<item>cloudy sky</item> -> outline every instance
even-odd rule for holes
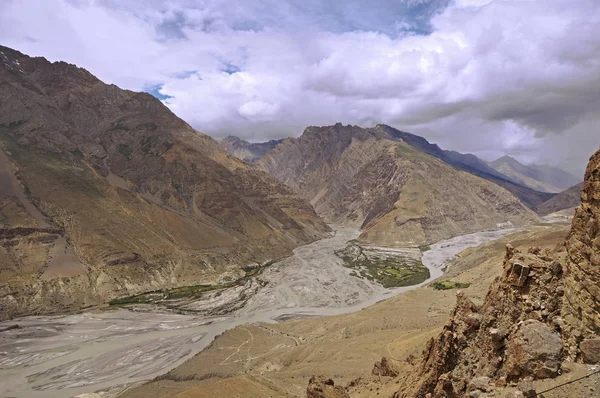
[[[489,160],[507,153],[525,162],[551,163],[581,174],[588,158],[600,145],[600,8],[595,0],[177,0],[1,0],[0,5],[0,43],[32,55],[71,62],[89,70],[103,80],[128,89],[150,91],[195,128],[218,138],[231,134],[253,141],[300,135],[305,126],[341,123],[368,126],[381,122],[422,135],[448,149],[471,152]]]

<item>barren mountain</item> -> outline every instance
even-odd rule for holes
[[[519,225],[537,220],[537,216],[511,193],[491,182],[459,169],[390,135],[388,126],[380,126],[370,129],[336,124],[335,126],[307,128],[301,137],[284,141],[258,161],[257,165],[293,189],[311,202],[318,213],[331,222],[363,228],[360,240],[385,245],[418,245],[469,232],[486,229],[495,229],[503,225]]]
[[[582,182],[558,194],[554,197],[545,202],[542,203],[536,207],[537,214],[546,215],[562,210],[573,208],[579,206],[581,202],[581,193],[584,184]]]
[[[422,137],[395,129],[389,126],[383,125],[378,125],[377,128],[383,130],[392,138],[401,140],[417,149],[443,160],[447,163],[455,167],[490,181],[506,189],[521,200],[521,201],[532,209],[539,204],[553,197],[553,193],[541,192],[514,181],[505,175],[491,167],[484,161],[472,154],[464,154],[454,151],[442,150],[438,145],[430,143]]]
[[[221,144],[226,151],[232,155],[246,162],[251,163],[255,162],[283,141],[283,139],[277,140],[271,140],[266,142],[256,143],[251,143],[234,136],[229,136],[220,141]]]
[[[555,193],[560,192],[578,183],[580,179],[561,169],[545,165],[523,165],[515,159],[509,156],[504,156],[494,161],[489,163],[491,167],[518,183],[539,191]]]
[[[78,308],[118,296],[149,290],[211,282],[243,276],[242,266],[286,255],[295,247],[325,236],[328,228],[309,205],[272,177],[227,154],[215,140],[194,130],[151,95],[129,91],[105,84],[85,70],[63,62],[51,63],[43,58],[32,58],[5,47],[0,47],[0,254],[0,313],[2,318],[32,312]]]

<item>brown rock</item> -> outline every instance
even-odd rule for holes
[[[508,282],[514,286],[523,286],[526,284],[530,271],[530,267],[523,265],[518,262],[511,262],[508,277]]]
[[[377,376],[381,376],[394,377],[398,376],[399,372],[396,364],[393,360],[391,361],[384,357],[378,362],[376,362],[372,371],[372,375]]]
[[[471,390],[479,390],[483,392],[486,392],[490,383],[491,379],[489,377],[483,376],[479,376],[481,377],[476,377],[471,380],[468,385],[468,389]]]
[[[518,388],[523,394],[525,398],[534,398],[538,395],[533,385],[533,383],[529,380],[523,380],[518,384]]]
[[[567,240],[567,248],[568,254],[565,272],[565,286],[562,315],[566,323],[563,334],[570,348],[569,353],[572,359],[579,359],[577,345],[584,339],[595,339],[600,328],[600,231],[599,227],[600,219],[600,150],[591,157],[586,171],[584,184],[581,193],[582,202],[573,219],[571,231]]]
[[[506,355],[506,371],[508,376],[514,379],[518,377],[531,376],[538,378],[545,378],[557,376],[561,361],[562,349],[562,342],[560,336],[555,331],[545,324],[536,320],[527,320],[521,326],[515,336],[511,336]]]
[[[333,379],[328,379],[322,376],[314,376],[309,380],[309,384],[307,388],[307,398],[350,398],[347,392],[343,387],[339,386],[335,386]]]
[[[579,347],[581,351],[584,362],[588,364],[595,364],[600,363],[600,338],[595,339],[588,339],[581,342]]]

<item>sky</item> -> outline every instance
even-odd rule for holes
[[[307,125],[353,124],[368,127],[381,122],[425,137],[444,148],[473,153],[488,160],[507,154],[527,163],[548,163],[582,175],[589,157],[600,146],[600,8],[595,0],[174,0],[1,0],[0,5],[0,43],[33,56],[43,56],[52,61],[63,60],[85,68],[104,81],[131,90],[150,92],[196,129],[218,139],[231,134],[254,142],[290,136],[299,136]]]

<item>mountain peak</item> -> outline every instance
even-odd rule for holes
[[[534,165],[536,164],[525,165],[509,155],[505,155],[488,164],[497,171],[505,175],[512,180],[520,184],[540,191],[554,193],[560,192],[580,182],[580,179],[570,174],[559,168],[546,165]]]

